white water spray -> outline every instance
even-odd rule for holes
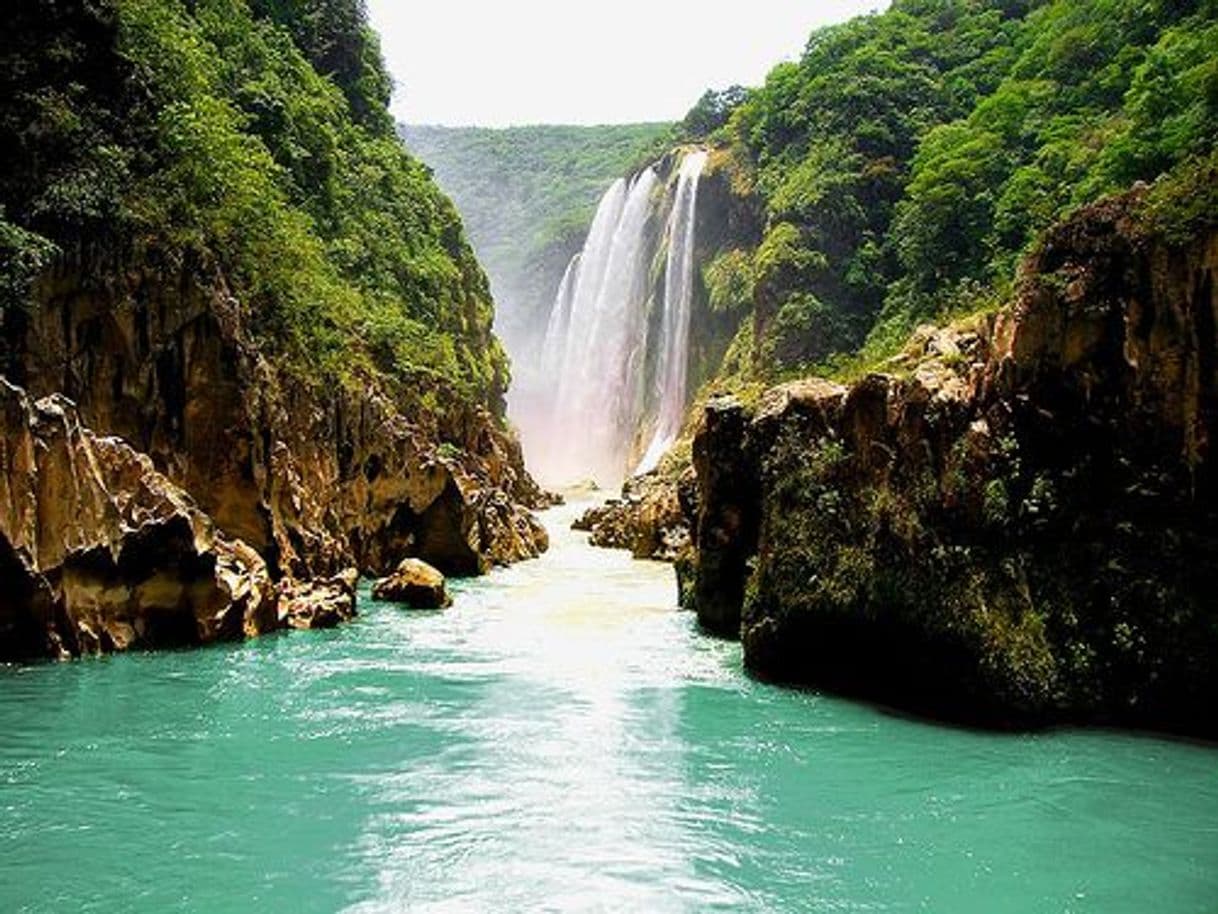
[[[645,169],[629,181],[615,181],[600,202],[583,249],[568,265],[549,317],[541,358],[543,376],[550,381],[545,417],[525,441],[531,468],[542,480],[555,485],[591,478],[603,485],[616,485],[631,467],[631,458],[638,455],[640,428],[654,428],[639,471],[651,469],[678,433],[685,405],[690,315],[692,303],[694,230],[698,181],[708,157],[703,150],[684,155],[675,182],[666,188],[654,167]],[[661,246],[667,248],[663,288],[652,294],[651,267]],[[645,383],[650,365],[653,383]],[[658,331],[649,340],[649,325]]]
[[[686,155],[681,163],[676,194],[668,228],[668,246],[658,358],[655,374],[655,393],[659,406],[655,430],[650,443],[635,472],[644,473],[654,469],[679,434],[686,406],[690,323],[693,294],[693,277],[696,210],[698,185],[708,157],[707,151],[699,150]]]

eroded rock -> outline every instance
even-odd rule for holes
[[[356,587],[359,573],[353,568],[331,577],[304,582],[291,580],[285,580],[280,583],[278,612],[281,623],[287,627],[295,629],[327,629],[336,627],[356,616]]]
[[[446,582],[442,573],[432,566],[418,559],[406,559],[401,562],[392,574],[377,581],[373,586],[372,594],[375,599],[388,602],[401,603],[416,609],[439,609],[451,605],[451,600],[446,590]]]
[[[1138,201],[1127,197],[1091,207],[1052,232],[1026,267],[1017,298],[1007,309],[948,327],[920,329],[903,355],[847,388],[814,379],[774,389],[753,410],[731,400],[711,401],[694,445],[700,505],[693,558],[682,565],[682,581],[706,627],[742,638],[747,666],[762,676],[812,684],[944,716],[994,725],[1023,725],[1073,719],[1127,723],[1213,734],[1218,715],[1218,628],[1210,584],[1218,556],[1218,482],[1209,451],[1218,429],[1218,293],[1218,236],[1175,247],[1141,233],[1130,215]]]
[[[98,436],[82,425],[72,403],[59,395],[34,402],[22,390],[0,378],[0,411],[4,434],[0,450],[0,570],[5,585],[0,590],[0,656],[15,658],[44,656],[59,657],[143,647],[193,645],[254,635],[277,627],[274,593],[265,563],[249,545],[220,534],[185,492],[153,469],[151,460],[117,439]]]
[[[37,397],[62,391],[76,403],[82,421],[100,434],[117,435],[151,458],[155,468],[188,492],[229,538],[243,540],[263,555],[274,578],[325,579],[353,566],[368,574],[386,574],[404,556],[418,556],[452,573],[469,574],[536,555],[546,547],[544,532],[528,511],[547,499],[524,470],[520,446],[491,405],[429,380],[427,401],[419,389],[368,375],[325,386],[287,373],[264,356],[248,329],[249,315],[216,271],[201,263],[124,265],[92,262],[84,252],[65,258],[39,280],[32,308],[4,314],[4,374]],[[97,275],[121,277],[102,286],[92,281]]]
[[[658,470],[629,479],[624,483],[621,496],[589,509],[574,522],[573,529],[591,532],[590,543],[598,547],[628,550],[634,558],[673,561],[690,545],[691,512],[688,501],[696,487],[692,468],[684,472],[662,472]]]

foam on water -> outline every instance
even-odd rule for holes
[[[742,675],[739,646],[702,637],[690,615],[676,611],[671,568],[591,548],[567,527],[581,504],[548,513],[554,547],[545,558],[455,585],[456,605],[443,613],[414,613],[366,601],[359,621],[334,631],[296,633],[202,651],[123,656],[71,664],[0,668],[0,911],[352,911],[652,911],[1131,912],[1208,912],[1218,896],[1218,750],[1101,730],[1017,736],[977,733],[894,717],[865,705],[757,683]]]

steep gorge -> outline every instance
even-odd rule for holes
[[[523,467],[520,448],[504,421],[504,357],[491,333],[488,288],[450,205],[391,136],[387,117],[367,99],[351,101],[311,69],[286,35],[302,8],[279,9],[288,26],[270,22],[243,0],[215,0],[187,9],[169,0],[115,0],[87,10],[23,1],[0,71],[8,82],[0,121],[17,157],[4,176],[0,240],[5,251],[0,370],[7,381],[5,486],[13,502],[0,533],[7,580],[0,602],[0,654],[54,656],[240,637],[286,626],[331,625],[355,613],[355,576],[386,573],[405,556],[421,557],[451,574],[470,575],[540,553],[546,533],[528,511],[543,497]],[[263,105],[251,82],[275,76],[282,108],[310,122],[309,142],[331,138],[330,160],[293,172],[270,158],[301,123],[254,120],[237,107]],[[217,80],[207,68],[260,58],[264,68]],[[196,134],[174,121],[185,105],[211,124]],[[69,445],[61,458],[63,436],[45,438],[46,416],[61,416]],[[63,41],[65,67],[47,67],[45,41]],[[44,121],[54,104],[73,107],[76,120]],[[193,56],[230,43],[247,56]],[[101,181],[98,155],[121,164]],[[95,132],[68,154],[83,125]],[[101,569],[82,587],[80,568]],[[173,619],[171,638],[157,620]]]

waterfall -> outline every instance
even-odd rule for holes
[[[569,263],[549,314],[540,362],[547,385],[545,415],[526,429],[525,444],[533,472],[552,485],[592,478],[604,485],[618,484],[639,452],[640,430],[654,427],[641,468],[650,469],[678,433],[685,404],[690,314],[692,300],[694,231],[697,185],[708,155],[699,149],[683,156],[675,181],[664,184],[657,166],[647,167],[629,180],[616,180],[600,201],[582,251]],[[663,287],[653,290],[652,267],[659,252],[666,249]]]
[[[699,150],[685,155],[680,167],[677,189],[668,228],[668,253],[665,272],[664,295],[657,366],[655,373],[656,397],[659,406],[655,430],[650,443],[635,472],[644,473],[655,468],[663,455],[674,442],[680,430],[686,406],[690,319],[692,310],[695,224],[698,185],[708,157],[707,151]]]
[[[570,261],[563,275],[545,332],[541,354],[543,377],[557,377],[561,370],[564,345],[570,322],[572,302],[579,271],[582,255],[577,253]]]

